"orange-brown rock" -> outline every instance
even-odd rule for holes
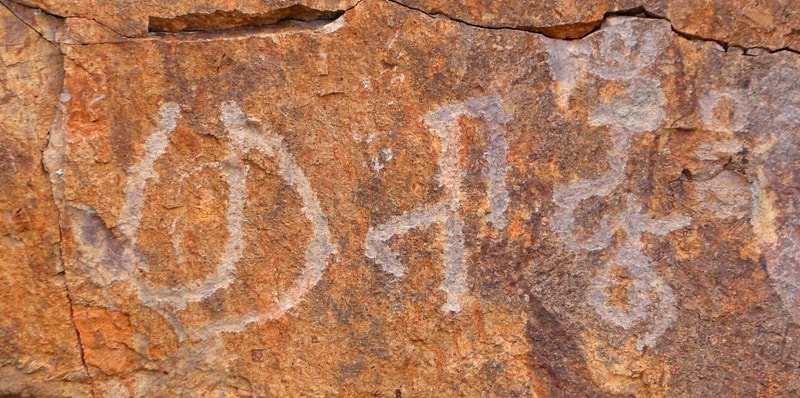
[[[792,0],[751,1],[747,0],[603,0],[554,2],[495,0],[387,0],[397,2],[429,14],[488,28],[507,28],[538,32],[557,38],[579,38],[598,28],[607,15],[647,15],[669,20],[677,32],[690,37],[714,41],[732,46],[772,51],[787,48],[800,52],[800,4]],[[149,32],[205,31],[264,25],[290,20],[301,21],[332,19],[357,4],[357,0],[319,0],[221,1],[217,0],[162,2],[152,0],[135,2],[118,0],[99,2],[94,1],[16,0],[21,4],[42,9],[49,13],[67,18],[67,39],[77,42],[101,42],[127,37],[143,37]]]
[[[9,69],[38,74],[30,84],[3,83],[22,111],[3,115],[24,115],[3,137],[35,166],[8,171],[9,203],[24,193],[36,199],[22,223],[9,219],[13,257],[3,257],[0,272],[27,313],[1,306],[3,338],[41,331],[43,339],[9,343],[0,394],[87,396],[521,396],[793,396],[800,388],[800,296],[795,203],[800,125],[800,59],[796,52],[744,50],[690,37],[674,22],[648,14],[603,16],[638,4],[568,4],[546,13],[504,11],[489,4],[466,5],[456,14],[444,3],[432,5],[365,0],[357,4],[316,4],[306,21],[262,19],[271,5],[216,4],[192,5],[39,3],[61,21],[11,3],[6,24],[25,34],[24,56],[8,44],[0,53]],[[489,29],[499,18],[538,19],[525,26],[598,29],[580,40],[565,40],[518,29]],[[159,33],[107,22],[123,8],[135,20],[157,21]],[[778,49],[776,37],[730,25],[731,37],[754,37]],[[49,362],[39,371],[29,370],[27,357]]]
[[[677,32],[696,38],[720,42],[733,46],[774,50],[789,48],[800,52],[800,3],[790,0],[751,1],[747,0],[713,0],[703,1],[681,0],[602,0],[555,2],[500,0],[471,0],[467,1],[449,0],[392,0],[423,11],[432,15],[440,15],[474,25],[492,28],[512,28],[544,33],[550,36],[562,38],[579,38],[596,29],[606,15],[613,14],[633,15],[642,14],[669,20]]]
[[[17,0],[13,2],[40,9],[48,13],[72,20],[78,20],[93,25],[93,29],[105,29],[117,35],[127,37],[137,37],[146,36],[149,32],[194,31],[227,29],[244,26],[267,25],[286,20],[298,20],[303,21],[320,17],[331,17],[355,5],[357,0],[248,0],[226,1],[222,0],[178,1],[167,2],[154,0],[137,1],[121,0],[102,1],[88,0],[67,1],[57,0]]]
[[[52,190],[43,166],[42,153],[46,147],[64,77],[61,58],[57,47],[43,39],[5,8],[0,7],[0,102],[2,106],[0,128],[0,396],[21,393],[39,396],[87,395],[89,390],[86,370],[82,364],[78,338],[71,316],[63,265],[60,258],[58,216]]]

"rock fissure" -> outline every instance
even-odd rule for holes
[[[47,154],[53,135],[53,129],[59,125],[57,119],[63,117],[63,105],[59,101],[56,106],[55,118],[45,140],[43,147],[40,152],[41,156],[41,167],[51,184],[51,188],[53,205],[58,215],[57,219],[58,247],[56,255],[56,274],[60,276],[68,306],[70,327],[75,333],[80,364],[86,377],[89,381],[92,397],[95,389],[91,386],[92,380],[85,357],[84,347],[80,332],[75,321],[73,295],[66,279],[67,277],[63,257],[62,206],[58,198],[63,195],[53,182],[52,170],[47,164]],[[64,54],[60,47],[59,43],[49,38],[9,4],[10,2],[18,7],[31,8],[10,0],[0,0],[0,4],[12,15],[44,41],[53,46],[59,53],[60,80],[59,85],[63,88],[64,80]],[[46,15],[53,18],[64,19],[57,16],[38,10]]]
[[[0,0],[0,4],[9,11],[12,15],[29,28],[45,41],[57,47],[59,43],[50,39],[44,35],[44,33],[37,29],[27,20],[11,7],[10,7],[8,3],[12,3],[20,7],[28,7],[10,0]],[[41,12],[48,14],[43,11]]]
[[[158,36],[191,33],[218,34],[225,36],[232,34],[239,34],[244,29],[259,29],[291,26],[299,24],[310,24],[314,29],[321,24],[331,23],[359,5],[365,0],[360,0],[351,6],[338,11],[322,10],[309,7],[298,4],[264,13],[249,14],[236,11],[225,11],[219,10],[209,13],[191,13],[168,18],[155,16],[149,17],[147,30],[150,36]],[[485,25],[473,23],[441,12],[429,12],[420,8],[405,4],[398,0],[384,0],[432,18],[440,18],[479,29],[500,30],[508,30],[539,34],[554,40],[580,40],[600,30],[609,18],[625,16],[667,21],[675,34],[687,40],[715,43],[725,52],[734,51],[746,56],[755,56],[785,52],[800,54],[800,50],[788,47],[774,48],[759,46],[747,47],[723,40],[687,33],[677,28],[669,18],[652,12],[642,5],[615,11],[606,12],[601,19],[592,21],[581,21],[559,25],[537,26],[513,25]],[[95,18],[84,16],[63,16],[46,11],[40,8],[33,8],[46,15],[63,20],[78,18],[86,19],[96,23],[126,41],[147,39],[147,37],[128,36]],[[5,7],[44,39],[56,45],[63,44],[48,38],[39,30],[13,10],[5,3],[12,3],[22,7],[32,8],[13,0],[0,0]],[[72,45],[111,44],[115,41],[99,41],[87,43],[66,43]]]
[[[73,298],[68,283],[66,283],[66,274],[65,277],[65,283],[66,295],[69,305],[69,315],[78,340],[78,347],[80,355],[80,361],[82,365],[90,386],[93,398],[95,395],[92,376],[87,364],[83,339],[75,321],[74,306]],[[59,232],[60,236],[61,232]]]
[[[80,15],[70,16],[65,16],[50,12],[41,8],[32,7],[18,2],[14,0],[0,0],[0,3],[4,3],[6,7],[26,24],[36,31],[41,36],[46,40],[54,44],[59,44],[59,40],[48,39],[41,31],[37,29],[11,9],[6,3],[11,3],[16,5],[19,7],[23,7],[28,8],[52,18],[62,21],[73,19],[83,19],[91,21],[101,26],[114,34],[127,39],[132,39],[133,37],[124,35],[107,24],[93,17]]]
[[[95,18],[83,16],[78,16],[73,18],[82,18],[87,19],[96,23],[109,31],[114,34],[127,39],[132,39],[135,37],[129,36],[128,36],[114,29],[107,24],[104,23]]]
[[[57,211],[58,255],[59,270],[63,277],[63,286],[69,309],[69,319],[76,338],[80,362],[89,385],[91,395],[95,397],[95,390],[92,375],[87,364],[83,337],[76,323],[74,295],[68,281],[68,271],[63,259],[64,251],[64,226],[63,222],[66,218],[65,210],[66,202],[63,184],[63,170],[64,146],[63,125],[66,110],[61,97],[56,103],[55,117],[48,132],[46,142],[41,152],[41,166],[49,181],[52,194],[53,205]],[[61,72],[64,76],[64,59],[67,58],[63,51],[59,48]],[[62,78],[59,91],[63,93],[64,79]]]
[[[732,48],[741,48],[743,55],[754,56],[760,55],[753,53],[747,54],[752,50],[763,50],[768,53],[790,52],[791,53],[800,54],[800,50],[785,47],[774,49],[762,47],[747,47],[741,46],[717,39],[698,36],[678,30],[668,18],[650,12],[643,6],[608,12],[604,14],[603,18],[597,21],[579,22],[569,24],[553,26],[492,26],[477,24],[442,13],[430,13],[420,8],[407,5],[397,0],[385,0],[400,6],[426,15],[432,18],[440,18],[476,28],[495,30],[509,30],[540,34],[553,40],[580,40],[602,29],[606,21],[610,18],[622,16],[663,20],[669,22],[671,29],[676,35],[691,41],[699,41],[716,43],[726,51]]]
[[[165,33],[192,32],[215,32],[241,28],[258,28],[271,25],[279,25],[294,22],[330,22],[341,16],[347,10],[337,11],[318,10],[300,5],[295,5],[289,7],[278,9],[268,13],[260,14],[247,14],[236,11],[218,11],[202,14],[198,13],[181,15],[173,18],[149,17],[148,32],[152,34]]]
[[[59,241],[58,260],[61,265],[61,272],[63,273],[64,289],[69,309],[69,317],[72,329],[74,330],[77,341],[80,362],[83,368],[92,396],[95,397],[95,394],[92,375],[87,364],[83,338],[75,320],[74,300],[72,291],[67,280],[67,271],[63,259],[63,237],[62,222],[64,209],[56,203],[55,197],[54,200],[58,214],[58,231]],[[47,170],[47,167],[43,164],[44,169]],[[48,140],[49,142],[49,133]]]

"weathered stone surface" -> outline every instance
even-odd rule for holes
[[[21,8],[16,14],[59,45],[64,65],[55,48],[22,25],[19,31],[46,50],[56,78],[40,79],[34,139],[8,133],[38,165],[50,129],[45,161],[50,183],[41,167],[14,173],[9,187],[29,178],[43,204],[30,212],[40,221],[30,235],[53,244],[23,241],[20,247],[56,263],[61,249],[66,277],[31,289],[31,295],[61,302],[16,298],[56,312],[44,329],[65,353],[46,352],[47,340],[8,353],[6,392],[44,395],[145,396],[794,396],[800,387],[800,295],[795,204],[800,116],[800,56],[788,50],[754,56],[675,33],[667,19],[628,16],[607,17],[598,31],[573,42],[515,29],[489,29],[429,15],[391,1],[365,0],[340,16],[316,14],[315,21],[266,25],[245,4],[206,5],[205,14],[224,13],[224,20],[174,18],[199,12],[166,6],[127,4],[173,31],[181,24],[203,26],[206,32],[143,34],[147,30],[91,30],[70,16],[59,26]],[[596,24],[607,11],[635,8],[636,4],[565,5],[552,13],[510,13],[478,3],[450,16],[485,26],[507,17],[567,30]],[[48,12],[100,19],[118,12],[123,3],[53,12],[54,2]],[[20,358],[35,354],[53,362],[46,377],[28,376]],[[8,282],[43,281],[53,271],[24,275]],[[778,40],[735,25],[731,34]],[[73,392],[42,390],[45,379]],[[9,333],[31,327],[19,320]],[[417,5],[430,13],[445,5]],[[345,10],[339,3],[315,9]],[[248,29],[227,29],[243,20]]]
[[[598,0],[567,2],[510,1],[475,0],[464,2],[445,0],[400,0],[396,2],[435,16],[442,16],[473,25],[491,28],[507,28],[540,32],[552,37],[567,38],[579,38],[596,29],[608,13],[624,12],[642,7],[641,1],[631,0]]]
[[[792,0],[777,0],[756,2],[745,0],[718,0],[702,1],[680,0],[600,0],[565,2],[473,0],[467,1],[441,0],[392,0],[434,15],[442,15],[474,25],[498,28],[502,27],[541,32],[551,36],[563,38],[579,38],[597,28],[605,15],[614,13],[633,14],[642,13],[668,19],[676,30],[685,34],[746,48],[758,47],[774,50],[789,48],[800,51],[800,3]]]
[[[71,317],[59,247],[58,215],[49,183],[42,164],[42,151],[46,148],[48,132],[53,121],[63,79],[61,58],[57,48],[30,29],[5,8],[0,7],[0,103],[2,107],[0,122],[0,243],[0,357],[0,394],[21,393],[56,396],[88,394],[89,389],[84,384],[87,375],[81,361],[77,335]]]
[[[250,25],[271,24],[285,19],[306,20],[327,17],[338,11],[343,11],[355,5],[356,0],[239,0],[235,1],[213,0],[191,1],[173,1],[167,2],[155,0],[136,1],[124,0],[101,1],[89,0],[66,1],[58,0],[17,0],[16,3],[44,10],[49,13],[93,26],[85,29],[106,29],[115,34],[126,37],[135,37],[146,36],[148,32],[175,31],[218,30]]]

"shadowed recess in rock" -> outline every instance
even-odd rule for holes
[[[171,18],[153,16],[149,17],[148,32],[155,33],[200,32],[218,31],[239,28],[255,28],[270,25],[277,25],[294,21],[309,22],[327,22],[332,21],[342,15],[345,11],[332,11],[318,10],[301,5],[296,5],[279,9],[267,13],[257,14],[248,14],[237,11],[216,11],[212,13],[195,13],[182,15]]]

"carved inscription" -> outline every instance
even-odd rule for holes
[[[575,213],[581,203],[591,198],[605,198],[615,192],[624,181],[630,148],[634,137],[641,133],[658,129],[665,116],[663,109],[665,99],[659,81],[647,77],[641,72],[651,66],[666,43],[655,34],[636,35],[632,21],[612,18],[608,23],[616,28],[596,35],[593,40],[571,43],[555,40],[546,40],[553,79],[557,84],[558,103],[565,108],[578,79],[617,82],[625,87],[619,94],[600,101],[588,114],[588,123],[593,126],[606,127],[612,131],[612,144],[607,154],[608,170],[594,179],[585,179],[555,187],[553,201],[557,208],[553,215],[553,230],[563,241],[567,250],[574,253],[598,251],[611,247],[615,233],[624,232],[624,242],[614,249],[611,260],[598,270],[590,284],[586,297],[588,302],[602,319],[625,330],[649,320],[647,330],[637,338],[637,349],[643,350],[645,346],[653,346],[658,338],[672,325],[676,317],[676,299],[672,290],[654,268],[650,259],[644,255],[641,240],[643,232],[661,236],[689,225],[692,219],[678,214],[662,219],[653,219],[641,211],[641,205],[633,195],[627,195],[624,210],[613,216],[604,215],[588,237],[578,234]],[[621,308],[612,303],[611,291],[615,287],[623,287],[625,305]],[[626,276],[627,286],[619,286],[618,274]],[[599,57],[590,56],[599,53]]]
[[[137,255],[137,235],[145,199],[144,191],[148,181],[159,178],[154,171],[154,163],[166,153],[169,137],[175,129],[181,108],[173,102],[161,106],[159,126],[144,143],[144,155],[130,170],[125,192],[126,198],[118,223],[121,234],[125,239],[124,257],[130,265],[128,278],[135,287],[139,298],[144,304],[166,317],[180,337],[184,337],[184,331],[176,316],[176,312],[184,310],[188,303],[201,301],[221,289],[226,289],[233,283],[236,265],[243,256],[244,242],[242,226],[245,221],[244,208],[247,197],[247,170],[243,157],[248,151],[257,151],[276,161],[279,174],[286,184],[295,190],[303,202],[303,213],[311,225],[312,238],[305,252],[305,265],[292,286],[277,296],[275,303],[266,309],[204,327],[203,332],[224,331],[241,331],[247,324],[279,318],[298,303],[307,292],[319,282],[327,266],[327,258],[336,251],[331,239],[326,216],[322,212],[319,201],[308,180],[282,143],[281,137],[266,133],[258,121],[247,118],[236,103],[230,102],[222,105],[221,116],[229,141],[229,157],[216,165],[228,185],[226,223],[228,236],[215,273],[178,288],[154,287],[138,275],[137,269],[145,271],[150,267]]]
[[[367,257],[374,260],[385,271],[399,277],[403,277],[406,267],[388,245],[388,241],[395,236],[404,234],[413,229],[424,229],[436,223],[443,225],[446,238],[443,250],[444,264],[444,280],[440,288],[447,294],[447,302],[441,307],[444,312],[459,312],[462,307],[462,300],[468,289],[466,280],[467,258],[463,232],[463,219],[459,213],[463,193],[461,187],[466,172],[458,167],[461,146],[458,128],[458,117],[482,118],[488,126],[486,139],[489,149],[485,156],[488,167],[484,174],[488,182],[487,196],[490,209],[488,221],[497,231],[503,230],[506,225],[505,213],[510,201],[505,185],[508,146],[503,125],[512,120],[505,111],[498,96],[475,97],[462,103],[444,106],[426,116],[425,123],[440,138],[442,151],[439,157],[439,181],[445,192],[445,199],[439,203],[413,210],[376,227],[369,227],[365,244]]]
[[[327,260],[336,250],[329,231],[327,218],[310,183],[283,144],[280,136],[273,134],[258,121],[247,117],[235,101],[221,105],[220,118],[227,136],[228,155],[226,159],[198,166],[217,169],[228,187],[225,217],[227,237],[215,271],[204,277],[179,287],[154,286],[142,277],[150,267],[138,253],[137,236],[146,199],[145,190],[148,183],[159,178],[153,166],[164,155],[181,113],[180,106],[174,103],[164,104],[160,109],[158,126],[145,142],[143,155],[129,170],[124,203],[117,223],[123,242],[121,256],[126,264],[125,271],[115,273],[112,279],[128,281],[134,288],[140,301],[166,318],[182,339],[188,335],[208,339],[220,332],[241,332],[248,324],[277,319],[298,304],[321,279],[327,267]],[[586,295],[587,301],[603,320],[627,330],[648,320],[649,327],[638,337],[637,348],[651,347],[676,319],[676,299],[672,290],[654,268],[650,259],[644,254],[641,239],[643,233],[662,235],[689,225],[690,219],[679,214],[656,220],[647,216],[634,196],[628,195],[624,210],[615,215],[605,215],[589,237],[577,232],[576,211],[586,199],[608,197],[624,182],[631,140],[637,132],[655,129],[661,121],[660,114],[641,107],[660,107],[660,90],[648,82],[638,81],[618,98],[610,98],[611,104],[602,104],[590,114],[590,124],[612,126],[616,131],[607,159],[610,168],[595,179],[578,180],[555,188],[553,198],[555,205],[553,229],[571,253],[591,252],[612,247],[616,232],[624,232],[624,238],[603,268],[597,271]],[[407,267],[389,245],[391,239],[417,229],[440,225],[444,236],[443,253],[443,280],[440,287],[447,296],[441,309],[445,314],[461,311],[469,290],[467,279],[468,264],[461,205],[465,194],[462,188],[467,172],[459,165],[462,148],[459,118],[481,119],[486,127],[485,169],[482,174],[486,181],[487,223],[499,233],[507,227],[506,212],[511,201],[506,186],[508,146],[505,125],[512,120],[504,109],[500,96],[478,97],[441,107],[425,116],[425,124],[441,143],[437,177],[445,195],[439,202],[417,208],[368,229],[365,239],[365,255],[385,271],[399,278],[403,276]],[[262,310],[214,321],[187,331],[176,316],[191,303],[205,300],[216,292],[230,287],[235,281],[235,271],[245,251],[243,224],[247,222],[244,210],[247,200],[248,167],[244,159],[251,150],[262,153],[275,162],[280,178],[298,194],[303,204],[302,213],[311,225],[311,238],[305,253],[305,264],[291,286],[275,296],[274,303]],[[624,294],[628,307],[623,309],[611,304],[611,292],[617,283],[614,276],[622,272],[630,282]],[[174,251],[182,252],[180,235],[169,233]],[[626,118],[613,115],[627,105]]]

